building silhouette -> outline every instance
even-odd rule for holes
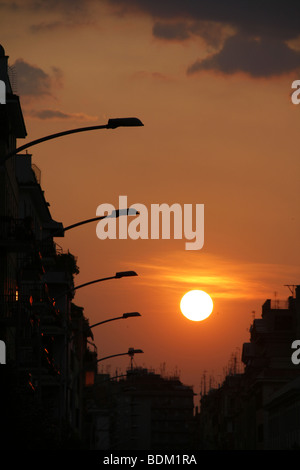
[[[69,252],[64,252],[53,239],[64,235],[63,225],[53,219],[41,185],[41,171],[32,163],[30,154],[17,154],[0,164],[0,340],[5,344],[6,364],[0,369],[2,386],[1,419],[5,433],[2,444],[6,448],[60,448],[75,445],[82,441],[83,421],[83,391],[85,383],[85,363],[88,353],[88,342],[92,335],[82,308],[75,305],[73,299],[74,276],[78,273],[76,258]],[[4,49],[0,46],[0,79],[6,83],[6,105],[0,105],[0,158],[15,150],[17,139],[26,137],[26,129],[18,96],[14,94],[9,80],[7,60]]]
[[[193,401],[194,395],[193,388],[185,385],[176,377],[165,377],[143,368],[133,368],[117,380],[107,375],[98,374],[94,385],[89,391],[86,404],[90,422],[89,435],[91,440],[89,445],[94,449],[129,450],[151,450],[155,451],[170,450],[187,450],[193,448],[194,440],[194,405]]]
[[[211,390],[202,397],[200,411],[197,417],[199,436],[198,444],[201,448],[214,449],[259,450],[289,449],[300,448],[300,405],[299,394],[300,366],[292,361],[293,350],[292,345],[294,341],[300,338],[300,286],[293,286],[292,295],[285,301],[273,301],[269,299],[263,304],[261,318],[254,320],[250,330],[250,341],[243,344],[242,360],[245,365],[244,373],[229,373],[220,387]]]

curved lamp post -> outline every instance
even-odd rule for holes
[[[62,297],[67,294],[73,292],[73,291],[84,287],[95,283],[102,282],[108,280],[115,279],[119,279],[125,277],[129,277],[138,276],[138,274],[134,271],[125,271],[121,272],[118,272],[113,276],[97,279],[74,287],[62,293],[58,296],[55,298],[53,298],[54,303],[55,302]]]
[[[98,221],[100,221],[106,218],[117,218],[121,216],[128,215],[138,215],[139,213],[136,209],[132,208],[128,208],[126,209],[121,209],[113,210],[111,214],[102,216],[99,216],[81,221],[74,224],[72,224],[66,227],[62,227],[52,234],[48,236],[41,240],[41,242],[47,241],[48,239],[52,239],[53,237],[62,236],[61,234],[66,232],[67,231],[82,225],[93,222]]]
[[[90,329],[102,324],[113,321],[121,319],[128,319],[126,318],[138,317],[142,315],[138,312],[127,312],[129,313],[125,313],[121,316],[108,319],[107,319],[103,321],[98,322],[94,324],[89,327]]]
[[[109,215],[104,216],[100,216],[82,221],[79,222],[68,226],[62,229],[63,232],[67,231],[74,228],[91,222],[98,221],[99,221],[106,218],[117,218],[124,215],[138,215],[139,213],[136,209],[132,208],[128,208],[126,209],[119,209],[115,210]]]
[[[82,284],[71,289],[69,290],[73,291],[78,289],[89,285],[107,280],[114,279],[119,279],[124,277],[128,277],[137,276],[137,273],[134,271],[125,271],[121,272],[117,272],[114,276],[103,278],[98,279],[96,280],[90,281],[86,283]]]
[[[97,358],[97,362],[98,362],[114,357],[126,355],[129,355],[131,359],[131,363],[132,362],[133,356],[138,353],[142,353],[145,352],[140,349],[129,348],[127,352],[125,353],[121,353],[108,356],[98,359]]]
[[[117,118],[109,119],[107,124],[105,125],[90,126],[86,127],[73,129],[52,134],[35,140],[25,144],[21,146],[10,152],[6,155],[0,159],[0,164],[2,164],[11,157],[20,152],[28,148],[43,142],[67,135],[86,131],[104,129],[115,129],[119,127],[139,127],[144,125],[139,119],[134,117],[129,118]]]

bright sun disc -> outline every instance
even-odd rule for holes
[[[186,293],[182,298],[180,304],[180,308],[183,315],[190,320],[195,321],[201,321],[207,318],[211,313],[213,309],[213,302],[210,296],[205,292],[201,290],[193,290]]]

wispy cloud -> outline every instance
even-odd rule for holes
[[[95,116],[91,116],[84,113],[68,113],[55,109],[41,109],[39,110],[31,110],[26,112],[27,117],[29,117],[41,120],[69,120],[86,122],[97,121],[99,117]]]
[[[233,299],[265,298],[286,283],[297,283],[300,273],[299,267],[287,265],[277,265],[265,263],[248,263],[236,260],[230,260],[202,252],[200,257],[189,257],[187,253],[177,252],[168,257],[164,252],[163,258],[157,257],[148,262],[135,263],[137,269],[142,274],[140,282],[146,285],[167,288],[176,291],[196,288],[206,290],[212,294],[214,298]]]

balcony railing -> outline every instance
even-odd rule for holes
[[[289,304],[288,300],[281,300],[271,299],[270,308],[273,309],[287,309],[289,308]]]

